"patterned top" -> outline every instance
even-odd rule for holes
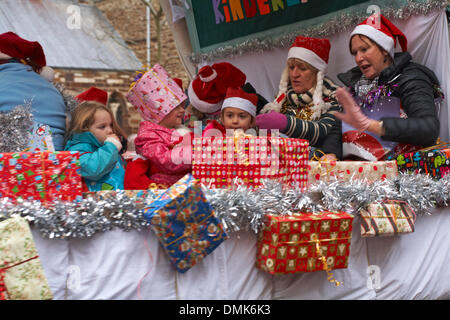
[[[336,118],[331,112],[337,112],[342,110],[335,97],[335,92],[338,87],[330,79],[324,78],[323,85],[323,100],[329,106],[327,111],[321,115],[318,120],[311,120],[314,88],[303,94],[296,94],[290,85],[288,86],[287,97],[281,108],[281,113],[287,115],[288,123],[286,128],[283,133],[292,138],[297,138],[309,140],[311,146],[315,147],[325,153],[335,153],[339,159],[342,153],[341,148],[341,121]]]

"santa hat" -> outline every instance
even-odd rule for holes
[[[16,34],[12,32],[7,32],[0,35],[0,52],[5,54],[12,58],[21,59],[26,61],[39,68],[46,66],[46,61],[44,52],[41,46],[38,42],[34,41],[34,42],[26,40],[20,37]]]
[[[182,90],[183,90],[183,83],[181,79],[177,78],[172,78]]]
[[[12,32],[7,32],[0,35],[0,58],[5,59],[16,58],[32,66],[35,71],[39,71],[39,73],[42,77],[51,82],[54,78],[55,71],[46,65],[46,60],[44,52],[40,44],[36,41],[32,42],[24,39]]]
[[[326,112],[328,109],[322,98],[324,73],[325,73],[328,65],[329,55],[331,45],[328,39],[304,37],[305,36],[298,36],[294,41],[288,52],[287,60],[294,58],[301,60],[309,64],[318,70],[316,87],[313,95],[312,120],[318,119],[322,113]],[[264,113],[271,110],[280,111],[282,105],[286,99],[286,94],[289,82],[289,68],[286,66],[282,73],[279,86],[279,91],[275,101],[266,105],[261,112]]]
[[[344,157],[351,156],[351,155],[356,156],[361,159],[369,161],[379,161],[383,159],[386,154],[385,150],[378,140],[372,136],[364,132],[359,132],[355,130],[350,130],[343,133],[342,139],[343,153]]]
[[[248,93],[244,91],[240,86],[236,88],[227,88],[226,96],[224,100],[221,108],[222,110],[228,107],[232,107],[240,109],[249,113],[254,117],[256,116],[256,113],[258,98],[256,94]]]
[[[201,68],[195,78],[190,84],[188,89],[188,93],[191,104],[201,112],[211,114],[220,110],[224,99],[225,99],[227,88],[232,87],[241,87],[245,84],[246,76],[243,72],[228,62],[223,62],[214,64],[211,66],[208,65]]]
[[[351,34],[351,37],[358,34],[363,35],[369,38],[375,42],[388,52],[391,57],[394,58],[394,51],[397,41],[397,37],[403,52],[407,50],[407,38],[397,27],[381,14],[374,14],[365,20],[355,28]]]
[[[86,101],[91,101],[100,103],[104,105],[107,105],[108,96],[107,92],[98,88],[92,86],[87,90],[83,92],[75,97],[77,100],[81,102]]]

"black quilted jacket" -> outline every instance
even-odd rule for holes
[[[379,80],[379,85],[385,84],[399,75],[401,75],[391,83],[399,85],[393,89],[393,96],[400,98],[402,107],[407,115],[409,119],[393,118],[384,118],[382,119],[386,134],[380,138],[385,140],[411,144],[426,147],[434,144],[439,135],[439,121],[434,101],[438,96],[433,86],[439,86],[439,82],[433,71],[424,66],[411,61],[412,57],[407,51],[403,53],[396,53],[393,64],[381,72]],[[360,78],[362,74],[358,67],[355,67],[345,73],[338,74],[338,77],[346,86],[353,87]]]

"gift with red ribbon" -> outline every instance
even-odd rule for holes
[[[256,267],[272,274],[286,274],[302,272],[312,272],[322,270],[328,271],[334,269],[347,268],[350,250],[353,216],[345,212],[335,212],[325,211],[317,214],[309,213],[301,213],[285,216],[268,214],[258,240],[257,251]],[[331,274],[329,274],[329,280],[339,286],[339,283],[332,279]]]
[[[79,152],[63,151],[54,152],[44,151],[42,152],[30,152],[0,153],[0,197],[7,197],[13,200],[21,199],[26,200],[38,200],[44,203],[50,203],[55,199],[66,201],[80,200],[82,197],[82,179],[80,173]]]
[[[28,223],[25,219],[19,216],[15,216],[0,222],[0,300],[48,300],[54,298],[48,284],[41,264],[39,258]]]
[[[228,188],[239,182],[250,187],[259,187],[264,179],[272,179],[288,185],[296,185],[301,188],[306,187],[307,181],[307,170],[309,150],[309,144],[307,140],[276,137],[235,136],[193,138],[193,151],[192,174],[202,183],[211,188]]]

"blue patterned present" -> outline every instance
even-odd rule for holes
[[[190,173],[181,179],[169,188],[158,198],[144,209],[144,215],[151,223],[151,227],[155,232],[169,256],[172,263],[179,272],[184,273],[219,246],[227,237],[222,225],[215,215],[213,209],[206,199],[197,180],[196,181]]]

